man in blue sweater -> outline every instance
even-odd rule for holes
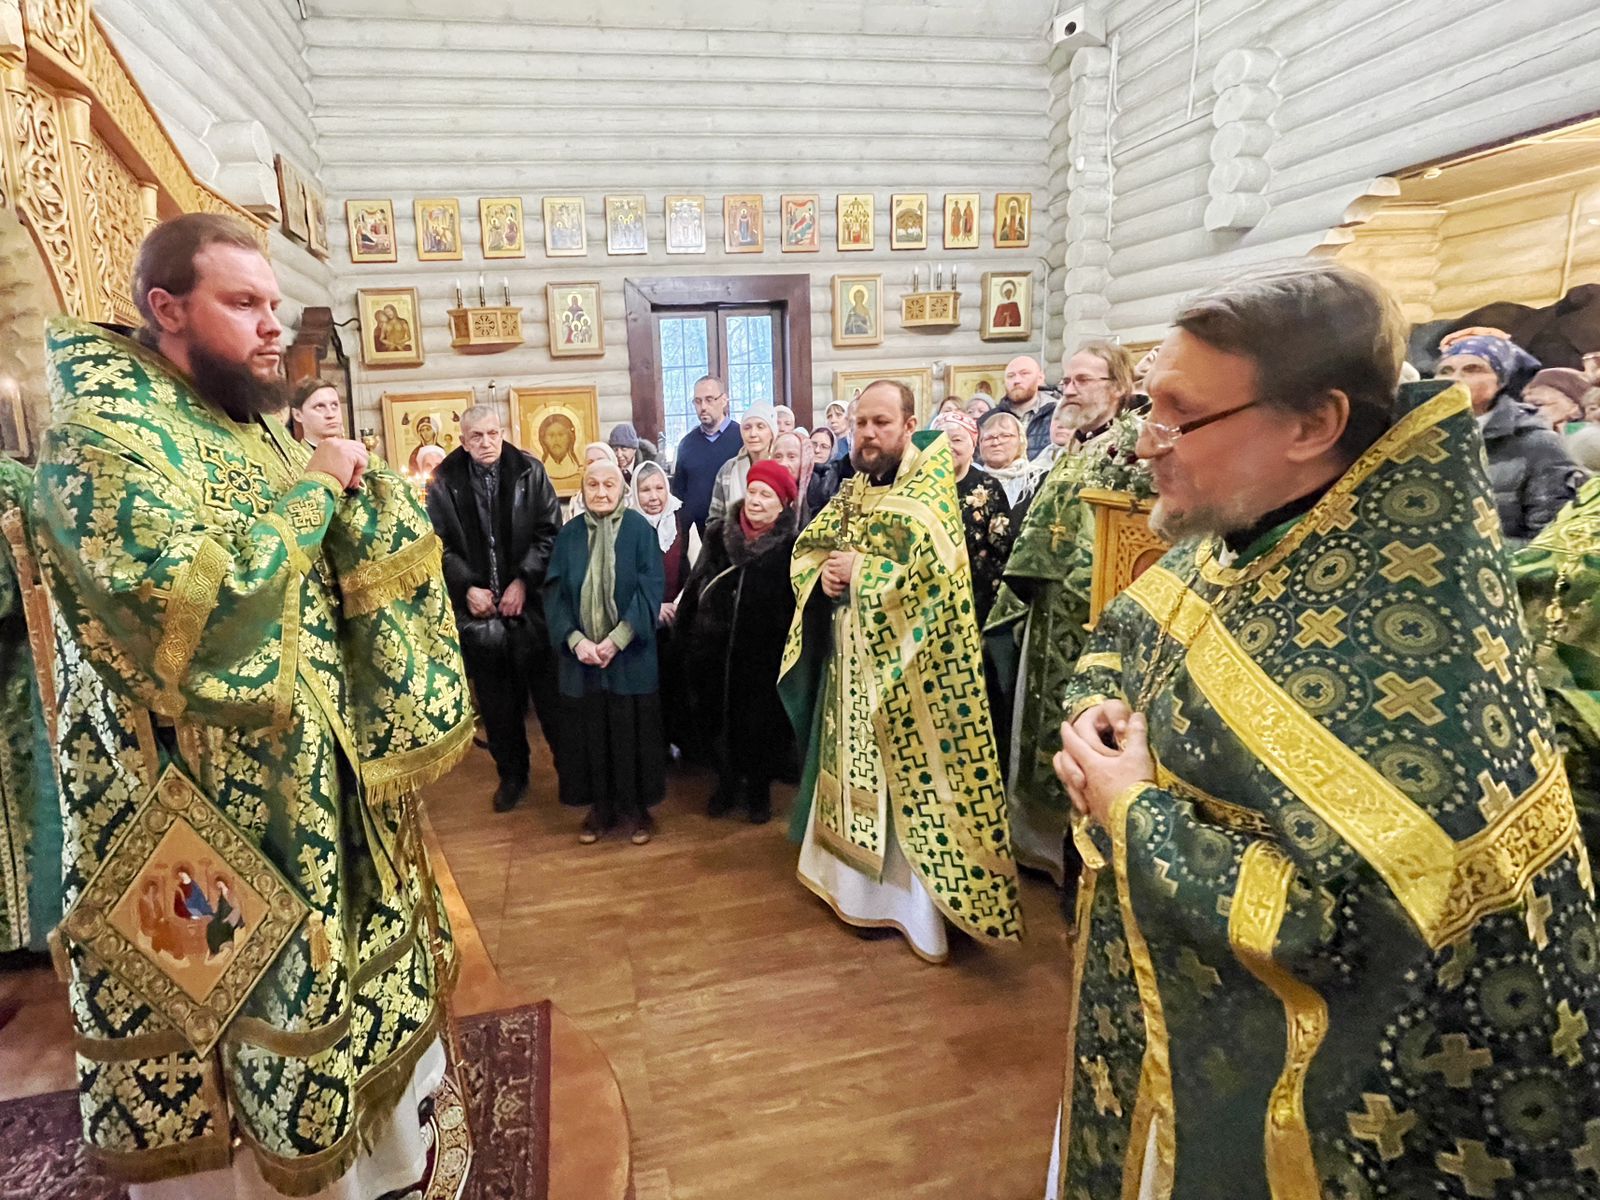
[[[671,491],[683,502],[685,512],[695,528],[704,534],[715,480],[720,467],[739,453],[742,443],[738,424],[729,418],[729,400],[723,381],[708,375],[696,382],[693,400],[699,425],[684,436],[678,446]]]

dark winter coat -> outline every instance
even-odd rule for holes
[[[561,521],[560,504],[541,462],[508,443],[504,447],[499,465],[500,529],[496,533],[505,572],[501,579],[502,590],[514,579],[522,579],[532,602],[526,608],[538,613],[537,598]],[[470,467],[471,459],[459,446],[438,466],[428,491],[427,506],[431,521],[443,545],[443,574],[458,619],[471,618],[465,596],[470,587],[490,588],[489,538],[480,527]]]
[[[777,677],[794,608],[789,566],[796,537],[795,513],[786,508],[767,535],[748,543],[739,519],[743,502],[732,506],[726,519],[709,525],[700,555],[680,603],[676,625],[684,652],[683,668],[700,734],[711,744],[731,750],[736,760],[752,748],[776,770],[792,732],[777,692]]]
[[[573,520],[558,536],[545,581],[543,601],[551,644],[557,658],[559,690],[564,697],[576,698],[597,690],[620,695],[648,695],[659,691],[659,675],[656,648],[656,621],[663,599],[663,561],[655,532],[640,514],[627,509],[616,534],[614,599],[618,622],[627,622],[634,636],[605,669],[580,663],[568,642],[574,633],[582,634],[580,623],[582,587],[590,560],[588,524],[583,517]]]
[[[1519,544],[1532,538],[1574,497],[1584,474],[1570,458],[1563,442],[1543,418],[1523,408],[1507,393],[1499,394],[1482,429],[1491,480],[1504,534],[1509,541]]]

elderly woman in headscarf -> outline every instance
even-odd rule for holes
[[[582,484],[585,507],[582,518],[569,522],[555,539],[543,592],[547,626],[558,661],[558,684],[562,702],[559,794],[562,805],[588,808],[578,841],[589,845],[616,826],[628,826],[635,845],[649,842],[654,826],[649,810],[665,796],[665,765],[655,632],[664,598],[663,560],[657,533],[643,516],[623,506],[624,478],[616,463],[602,459],[587,464]]]
[[[688,695],[673,634],[680,597],[701,549],[700,535],[688,518],[681,499],[671,493],[668,475],[658,462],[641,462],[632,483],[632,506],[652,527],[664,561],[664,598],[657,619],[658,660],[661,673],[660,692],[663,704],[666,745],[694,754],[699,749],[688,713]]]
[[[767,459],[751,466],[745,497],[735,503],[726,520],[708,527],[704,549],[679,604],[678,627],[685,646],[685,676],[692,694],[695,726],[714,747],[720,781],[708,807],[711,816],[722,816],[743,804],[752,823],[766,822],[771,816],[770,787],[789,760],[792,729],[777,692],[777,676],[795,604],[789,573],[797,526],[793,508],[798,488],[787,468]]]
[[[1013,522],[1019,524],[1026,506],[1047,468],[1036,465],[1027,459],[1027,442],[1021,421],[1009,410],[997,409],[987,414],[979,424],[979,460],[984,471],[1002,486],[1012,511]]]
[[[751,404],[740,419],[741,451],[719,469],[714,482],[708,517],[708,525],[725,517],[732,505],[743,498],[745,482],[752,464],[769,458],[773,441],[778,431],[776,415],[773,405]]]
[[[803,529],[815,512],[810,503],[809,492],[814,476],[815,461],[812,446],[808,438],[799,429],[779,434],[773,441],[771,454],[772,460],[785,467],[795,480],[798,491],[794,505],[797,516],[797,528]]]
[[[1513,377],[1538,364],[1517,345],[1499,336],[1476,334],[1449,341],[1435,371],[1435,378],[1457,382],[1466,388],[1484,440],[1491,481],[1504,534],[1509,542],[1518,546],[1536,535],[1575,495],[1583,473],[1570,458],[1562,440],[1539,414],[1522,406],[1508,388]]]
[[[620,468],[621,464],[615,451],[608,442],[590,442],[584,447],[583,456],[585,467],[598,461],[607,461]],[[563,518],[569,521],[575,519],[585,511],[585,500],[581,489],[571,497]],[[625,486],[624,491],[625,503],[631,503],[631,494],[627,489],[628,472],[624,471]]]
[[[955,465],[957,497],[959,501],[968,551],[976,612],[980,630],[986,622],[997,593],[1015,534],[1010,504],[1003,489],[995,479],[973,465],[979,437],[978,424],[963,411],[958,409],[936,418],[935,427],[946,435]]]

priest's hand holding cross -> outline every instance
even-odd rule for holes
[[[1124,702],[1115,700],[1093,706],[1072,722],[1064,722],[1061,731],[1063,749],[1054,757],[1054,768],[1078,811],[1106,825],[1115,801],[1135,784],[1154,782],[1154,761],[1148,747],[1146,718],[1141,713],[1132,713]]]

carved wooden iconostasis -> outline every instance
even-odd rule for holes
[[[45,422],[42,322],[60,311],[91,320],[136,323],[129,281],[135,252],[146,231],[158,221],[190,210],[226,213],[248,222],[266,252],[267,225],[195,179],[92,13],[90,0],[0,0],[0,270],[0,379],[10,376],[20,386],[27,423],[24,458],[32,458]]]

